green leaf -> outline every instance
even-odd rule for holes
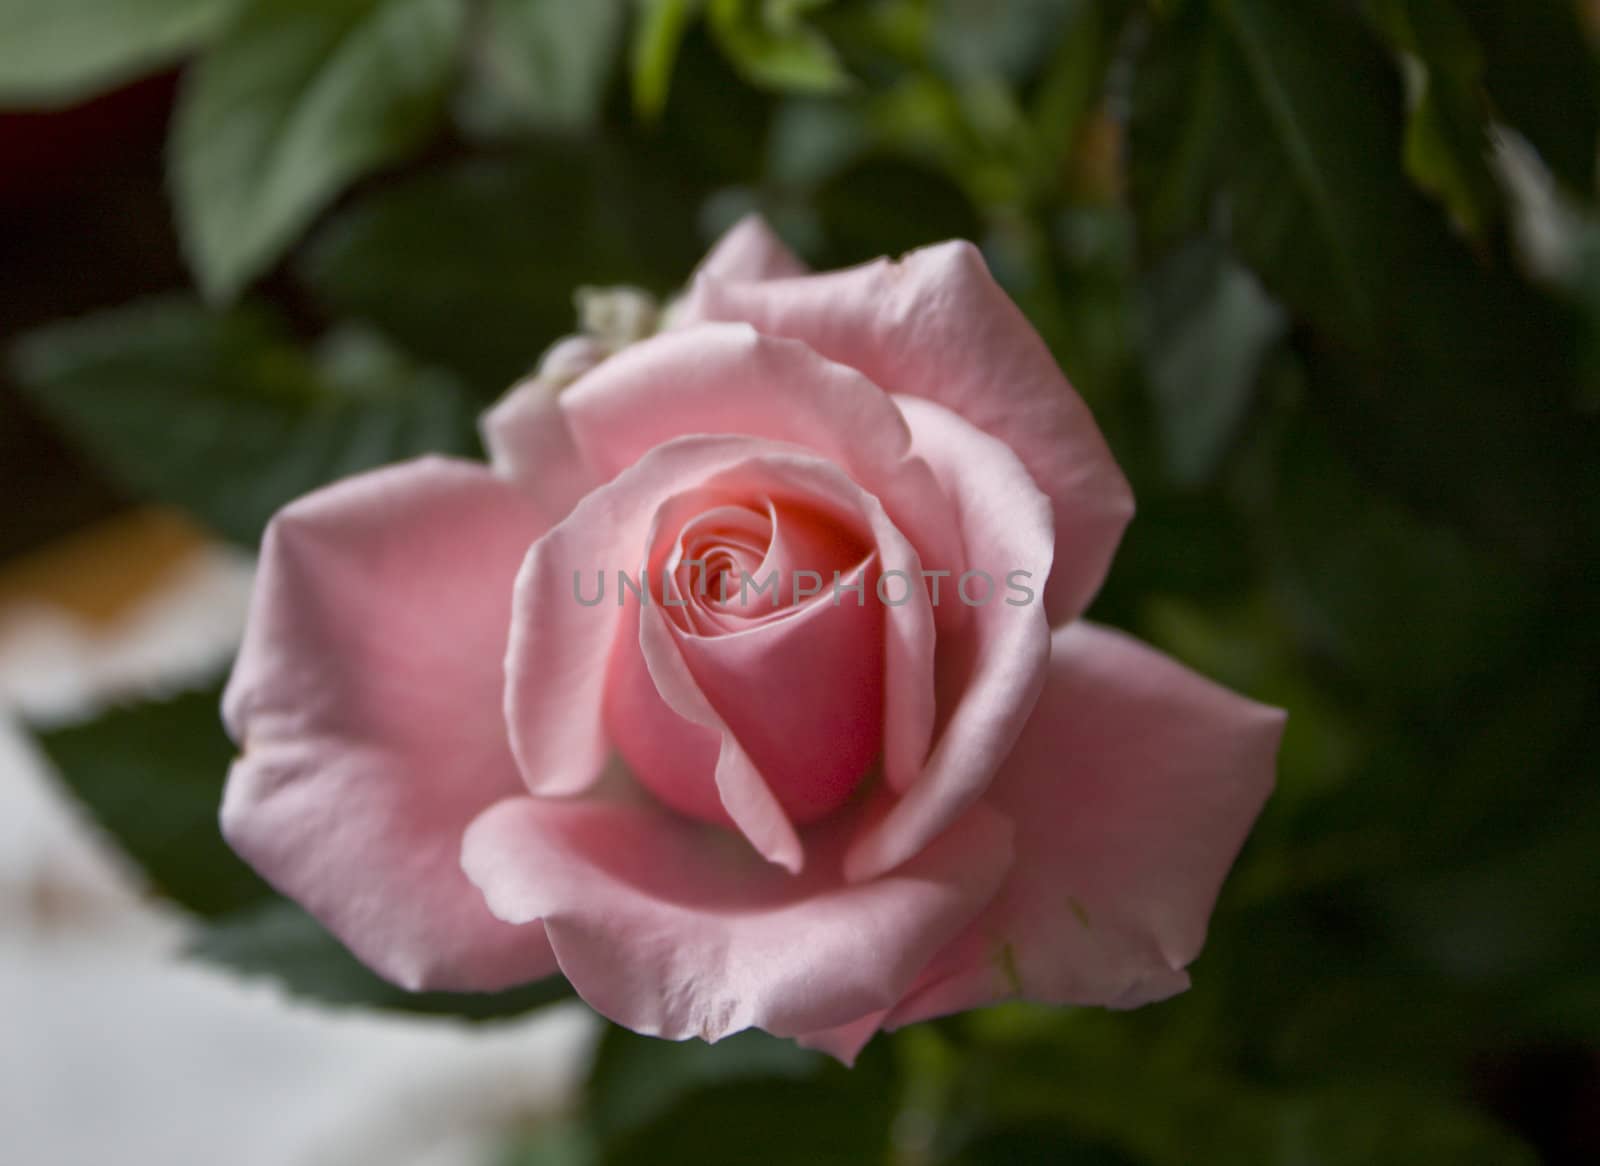
[[[1377,27],[1395,47],[1433,65],[1438,65],[1463,74],[1477,74],[1482,69],[1482,52],[1472,29],[1463,16],[1456,0],[1365,0],[1365,7]]]
[[[766,178],[774,185],[792,188],[812,187],[835,175],[873,146],[873,134],[863,109],[854,104],[819,98],[794,97],[784,100],[777,108],[767,139]]]
[[[1141,230],[1157,248],[1169,247],[1209,226],[1228,149],[1228,125],[1243,97],[1207,0],[1193,0],[1177,14],[1152,25],[1144,53],[1138,59],[1129,129],[1129,172],[1131,201],[1139,216]]]
[[[1489,105],[1482,88],[1483,56],[1474,34],[1451,0],[1369,0],[1368,9],[1389,42],[1406,55],[1413,92],[1405,142],[1405,159],[1408,172],[1421,187],[1442,200],[1458,224],[1471,235],[1481,236],[1499,215],[1501,197],[1489,164]]]
[[[612,1029],[602,1043],[589,1093],[591,1119],[603,1139],[605,1166],[734,1166],[758,1161],[773,1166],[814,1166],[818,1163],[871,1163],[885,1160],[896,1084],[884,1040],[869,1046],[853,1070],[757,1031],[738,1034],[715,1044],[662,1042]]]
[[[1539,574],[1571,570],[1594,537],[1590,466],[1579,451],[1596,440],[1596,419],[1577,413],[1570,398],[1577,379],[1577,332],[1574,322],[1504,269],[1485,270],[1465,256],[1439,251],[1404,275],[1412,294],[1395,303],[1387,341],[1361,363],[1330,347],[1308,362],[1308,389],[1330,431],[1360,475],[1429,519],[1453,525],[1480,547]],[[1408,266],[1402,252],[1397,252],[1397,274]]]
[[[568,982],[559,975],[505,992],[480,994],[433,992],[412,993],[385,981],[361,964],[344,946],[296,904],[279,898],[213,922],[190,944],[188,955],[241,974],[268,978],[296,996],[323,1004],[366,1007],[420,1014],[460,1017],[480,1021],[504,1019],[574,997]]]
[[[201,915],[215,916],[265,900],[272,892],[225,845],[217,822],[224,780],[235,751],[220,722],[221,688],[213,688],[116,708],[86,723],[36,732],[36,740],[70,791],[146,876],[156,891]]]
[[[518,1134],[493,1160],[494,1166],[595,1166],[599,1161],[599,1151],[591,1134],[577,1119],[562,1115],[541,1120],[530,1130]]]
[[[1500,0],[1455,0],[1484,51],[1484,84],[1501,118],[1529,139],[1555,174],[1580,196],[1591,198],[1596,194],[1596,144],[1600,137],[1600,63],[1579,17],[1579,4],[1569,0],[1519,0],[1514,5]]]
[[[626,11],[626,0],[587,0],[579,5],[566,0],[489,0],[474,40],[474,67],[463,103],[467,124],[482,129],[582,129],[598,119],[613,69]]]
[[[641,0],[642,9],[636,25],[632,47],[632,84],[635,108],[642,119],[655,120],[666,106],[673,71],[683,39],[693,21],[699,16],[705,0]]]
[[[73,104],[178,60],[216,35],[239,7],[241,0],[95,0],[0,0],[0,107],[56,107]]]
[[[1142,343],[1146,374],[1155,398],[1157,417],[1171,475],[1179,485],[1194,485],[1211,478],[1250,405],[1265,356],[1285,331],[1287,321],[1282,310],[1267,297],[1251,274],[1238,266],[1220,243],[1204,237],[1173,254],[1145,280],[1142,298]]]
[[[1393,63],[1369,25],[1340,0],[1307,0],[1291,9],[1268,0],[1194,0],[1154,29],[1135,88],[1132,178],[1144,241],[1158,249],[1205,228],[1222,232],[1270,293],[1310,326],[1300,335],[1311,351],[1309,388],[1325,417],[1363,470],[1422,511],[1447,518],[1554,569],[1562,542],[1582,533],[1586,492],[1576,451],[1593,425],[1571,414],[1578,329],[1496,255],[1478,256],[1455,237],[1443,213],[1409,182],[1402,167],[1403,100]]]
[[[1279,587],[1295,606],[1306,638],[1320,657],[1337,661],[1357,677],[1364,695],[1378,706],[1399,711],[1417,700],[1446,700],[1460,680],[1495,661],[1516,642],[1530,602],[1526,589],[1499,561],[1476,550],[1447,526],[1426,522],[1385,495],[1367,488],[1345,458],[1304,418],[1288,434],[1282,447],[1269,519],[1263,526],[1280,569]]]
[[[1084,19],[1085,10],[1095,6],[1099,0],[933,0],[931,16],[933,60],[954,77],[999,77],[1022,84],[1038,73],[1057,44],[1066,47],[1063,33],[1069,23]]]
[[[413,150],[431,136],[442,110],[464,31],[464,9],[456,0],[256,0],[223,40],[203,57],[181,91],[169,159],[181,239],[202,288],[213,299],[226,299],[267,268],[313,218],[352,180]]]
[[[695,219],[695,243],[702,254],[710,238],[706,233],[716,213],[706,201],[723,188],[757,182],[767,147],[768,128],[776,101],[768,92],[751,89],[704,27],[692,27],[678,49],[671,101],[655,124],[641,125],[621,142],[631,166],[639,171],[635,180],[657,188],[663,182],[678,183],[678,191],[652,200],[654,213],[663,213],[674,198],[693,200],[693,209],[704,209],[705,219]],[[633,203],[644,201],[633,195]]]
[[[642,1036],[611,1024],[602,1037],[591,1073],[588,1094],[592,1123],[601,1136],[612,1140],[657,1120],[685,1096],[695,1091],[745,1080],[804,1080],[817,1076],[824,1068],[824,1055],[754,1029],[737,1033],[713,1045],[694,1040],[678,1043]]]
[[[314,241],[296,270],[320,302],[337,315],[364,318],[405,341],[409,350],[459,371],[485,395],[496,395],[534,364],[544,348],[575,326],[572,294],[579,285],[636,284],[665,294],[691,269],[700,251],[689,198],[637,198],[642,185],[674,191],[671,172],[643,168],[639,151],[606,151],[578,142],[546,143],[515,161],[479,159],[433,171],[375,194],[334,219]]]
[[[1380,323],[1391,258],[1379,244],[1394,230],[1390,220],[1404,212],[1405,186],[1398,180],[1400,96],[1391,64],[1360,21],[1335,0],[1311,0],[1288,8],[1275,0],[1201,0],[1156,27],[1136,77],[1132,148],[1134,196],[1147,234],[1161,246],[1194,233],[1224,215],[1236,247],[1275,292],[1325,323],[1338,335],[1369,339]]]
[[[1600,923],[1591,912],[1573,912],[1565,888],[1594,885],[1600,874],[1600,853],[1594,841],[1600,828],[1600,801],[1591,790],[1553,802],[1537,830],[1520,830],[1505,852],[1458,864],[1458,869],[1392,881],[1385,887],[1388,927],[1398,947],[1418,953],[1432,975],[1445,981],[1510,986],[1512,998],[1535,995],[1518,989],[1568,989],[1589,973],[1588,957],[1600,942]],[[1580,718],[1593,716],[1598,702],[1592,685],[1558,712],[1565,725],[1553,725],[1551,736],[1573,742],[1560,756],[1579,759],[1591,742]],[[1519,999],[1519,1006],[1538,1008],[1532,999]],[[1542,709],[1519,709],[1539,715]]]
[[[745,1166],[756,1161],[771,1166],[815,1166],[819,1163],[871,1163],[884,1161],[888,1152],[888,1122],[846,1084],[820,1085],[792,1082],[743,1082],[689,1096],[670,1115],[611,1148],[601,1159],[608,1166]]]
[[[1134,6],[1127,0],[1077,0],[1071,5],[1059,44],[1043,72],[1031,116],[1039,144],[1039,177],[1035,180],[1044,195],[1052,194],[1060,182],[1063,163],[1077,144],[1089,114],[1105,93],[1107,74],[1117,57],[1123,32]]]
[[[313,358],[294,345],[270,317],[252,310],[215,314],[183,299],[151,301],[43,329],[24,338],[14,353],[15,378],[45,413],[113,475],[137,492],[181,507],[223,536],[253,547],[273,512],[299,495],[344,475],[424,452],[468,453],[476,449],[472,408],[448,376],[414,367],[368,334],[335,333]]]
[[[937,1166],[1070,1166],[1144,1166],[1144,1161],[1086,1139],[1070,1123],[1037,1119],[993,1126],[981,1126],[948,1155],[936,1159]]]
[[[1082,1138],[1154,1166],[1190,1166],[1197,1162],[1284,1164],[1291,1166],[1366,1166],[1371,1163],[1446,1162],[1468,1166],[1533,1166],[1537,1158],[1525,1144],[1467,1106],[1430,1089],[1396,1080],[1272,1090],[1220,1073],[1208,1063],[1192,1064],[1193,1048],[1142,1045],[1131,1030],[1138,1024],[1114,1013],[1042,1018],[1033,1013],[1020,1045],[1005,1041],[997,1048],[971,1051],[964,1061],[964,1078],[948,1117],[957,1131],[963,1118],[999,1125],[1058,1123]]]
[[[801,21],[803,9],[818,6],[815,0],[809,3],[743,0],[710,0],[710,22],[717,40],[738,69],[753,83],[782,91],[809,93],[835,93],[850,87],[851,81],[833,48],[822,34]]]
[[[1468,1166],[1534,1166],[1538,1159],[1531,1148],[1484,1117],[1461,1105],[1434,1099],[1419,1091],[1377,1086],[1335,1088],[1292,1096],[1266,1108],[1260,1119],[1262,1145],[1272,1147],[1273,1161],[1318,1166],[1354,1166],[1376,1162],[1438,1161]]]
[[[1048,240],[1053,246],[1034,262],[1054,256],[1055,271],[1041,264],[1029,287],[1006,285],[1037,324],[1075,386],[1096,407],[1118,391],[1131,358],[1135,355],[1135,232],[1132,217],[1123,206],[1080,204],[1059,212]]]
[[[1439,73],[1430,73],[1423,82],[1424,88],[1408,122],[1405,146],[1406,167],[1418,184],[1442,200],[1457,223],[1470,234],[1481,237],[1499,214],[1499,191],[1489,165],[1490,140],[1487,113],[1472,85]]]

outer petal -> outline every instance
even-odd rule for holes
[[[515,923],[543,919],[562,969],[589,1003],[608,1017],[646,1035],[714,1040],[752,1025],[783,1037],[822,1031],[888,1007],[903,994],[927,959],[991,897],[1010,861],[1009,827],[999,815],[979,810],[896,874],[865,884],[848,884],[838,864],[849,816],[813,833],[807,842],[814,861],[797,877],[764,863],[716,827],[700,825],[654,806],[517,798],[488,810],[467,832],[462,863],[497,915]]]
[[[763,280],[804,275],[808,269],[777,236],[759,214],[748,214],[725,233],[698,268],[683,299],[669,311],[670,328],[699,322],[705,318],[700,300],[702,284],[706,281],[730,282]]]
[[[609,354],[595,339],[574,335],[547,351],[536,373],[510,390],[482,419],[483,437],[496,471],[521,484],[540,504],[542,513],[551,524],[563,519],[580,497],[607,479],[595,475],[578,454],[555,400],[560,391],[603,362]],[[751,214],[727,231],[700,265],[685,297],[669,311],[672,329],[702,320],[696,288],[701,277],[723,281],[742,281],[797,276],[808,270],[757,215]],[[679,436],[694,430],[679,427],[671,436]]]
[[[573,441],[596,478],[606,481],[661,443],[686,434],[741,434],[795,444],[835,462],[878,498],[930,568],[954,566],[958,558],[950,507],[939,482],[911,447],[911,433],[899,409],[884,391],[853,369],[825,359],[802,343],[761,334],[743,325],[712,324],[657,337],[618,354],[563,395],[560,401]]]
[[[882,260],[857,268],[811,276],[753,282],[703,278],[696,298],[707,319],[748,321],[763,333],[800,339],[828,358],[853,367],[890,392],[925,397],[947,407],[1012,448],[1053,504],[1058,553],[1046,597],[1052,623],[1079,615],[1099,587],[1133,508],[1131,493],[1082,399],[1071,389],[1042,340],[991,277],[977,248],[959,240],[916,251],[897,261]]]
[[[520,788],[500,717],[503,657],[515,570],[542,526],[527,501],[480,466],[429,458],[351,479],[296,502],[278,515],[267,532],[246,640],[224,699],[225,719],[242,752],[230,774],[222,809],[222,827],[232,846],[278,888],[304,905],[374,969],[407,988],[496,989],[540,977],[555,967],[542,930],[508,926],[492,917],[458,866],[461,833],[482,809]]]
[[[854,1021],[828,1029],[797,1036],[795,1042],[803,1047],[823,1052],[852,1067],[860,1053],[880,1029],[889,1012],[884,1009],[867,1014]]]
[[[805,274],[808,269],[778,237],[759,214],[752,213],[745,216],[721,237],[697,270],[696,275],[724,281],[757,281]]]
[[[899,399],[914,435],[914,450],[929,463],[955,503],[966,568],[983,574],[942,580],[938,599],[946,609],[965,613],[967,619],[957,627],[948,622],[939,643],[940,730],[923,769],[887,816],[853,843],[846,864],[852,878],[870,878],[906,860],[980,798],[1028,720],[1045,679],[1050,650],[1050,631],[1041,602],[1006,589],[1009,575],[1023,571],[1037,588],[1050,573],[1053,549],[1049,504],[1010,449],[945,408],[918,398]]]
[[[518,485],[535,503],[547,526],[564,518],[581,497],[601,482],[582,460],[557,402],[558,396],[571,382],[603,361],[605,355],[594,340],[582,336],[565,338],[547,353],[538,371],[513,387],[480,418],[480,429],[494,471]]]
[[[1031,722],[986,801],[1015,822],[1017,859],[1005,887],[977,921],[924,972],[916,991],[889,1016],[887,1028],[1016,996],[1053,1003],[1130,1007],[1175,994],[1189,984],[1183,969],[1199,954],[1218,889],[1272,786],[1284,714],[1235,695],[1122,634],[1081,622],[1054,632],[1050,679]]]

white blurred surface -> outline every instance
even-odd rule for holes
[[[571,1104],[598,1027],[581,1005],[551,1009],[517,1023],[475,1029],[453,1022],[328,1011],[288,1001],[268,985],[244,982],[176,958],[187,925],[178,913],[144,897],[134,876],[57,786],[19,724],[22,715],[56,721],[140,692],[167,691],[213,677],[230,656],[239,635],[249,583],[248,563],[209,548],[185,561],[159,589],[107,627],[86,625],[57,608],[14,605],[0,611],[0,1160],[22,1166],[175,1166],[225,1163],[240,1166],[452,1166],[492,1162],[499,1132],[559,1112]]]

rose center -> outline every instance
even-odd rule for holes
[[[607,718],[613,740],[640,782],[668,805],[698,818],[731,825],[715,778],[726,731],[797,826],[815,821],[843,805],[875,764],[881,747],[883,710],[883,611],[875,596],[877,560],[871,546],[851,525],[824,511],[785,497],[729,502],[712,498],[651,554],[653,603],[638,618],[664,622],[691,680],[720,723],[713,727],[691,722],[670,707],[660,686],[673,680],[650,672],[638,637],[624,635],[613,656],[614,673]]]

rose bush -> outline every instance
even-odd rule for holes
[[[224,701],[239,750],[221,813],[231,845],[384,976],[413,989],[495,990],[560,971],[597,1011],[641,1033],[713,1039],[752,1025],[850,1059],[875,1031],[1009,997],[1125,1008],[1182,991],[1222,880],[1271,787],[1282,714],[1229,693],[1121,634],[1081,621],[1133,510],[1129,489],[1085,406],[969,244],[949,243],[847,271],[809,275],[757,219],[745,221],[717,246],[660,333],[638,342],[570,339],[484,420],[492,467],[430,458],[346,480],[287,507],[268,530],[246,642]]]

